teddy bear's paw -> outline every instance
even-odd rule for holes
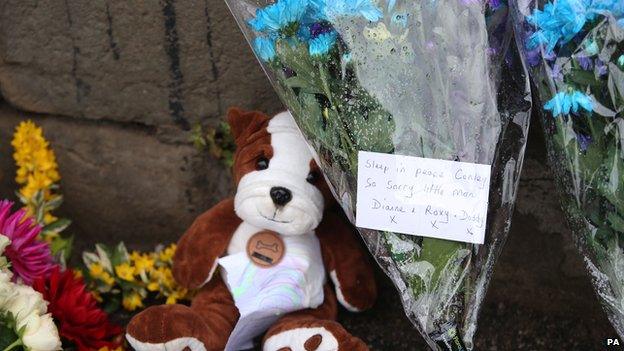
[[[185,337],[179,338],[162,343],[154,343],[142,342],[134,338],[130,334],[126,334],[127,340],[134,350],[141,351],[174,351],[172,350],[180,351],[184,350],[199,351],[207,351],[203,343],[197,339],[192,337]]]
[[[351,335],[342,328],[338,323],[331,321],[315,321],[304,323],[298,327],[283,330],[285,328],[279,326],[274,329],[281,329],[283,331],[274,330],[270,331],[268,336],[265,340],[262,351],[367,351],[370,349],[359,339]]]
[[[187,349],[194,351],[206,351],[206,345],[200,340],[202,335],[201,330],[205,325],[201,319],[190,308],[180,305],[163,305],[161,306],[154,306],[149,308],[135,316],[128,325],[126,332],[126,338],[132,347],[138,351],[181,351]]]

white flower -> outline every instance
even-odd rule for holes
[[[4,270],[0,270],[0,312],[10,312],[12,317],[15,318],[15,332],[19,332],[24,327],[21,341],[27,350],[32,351],[53,351],[61,349],[61,343],[58,331],[50,314],[45,314],[47,310],[47,303],[41,294],[28,286],[17,284],[10,282],[11,274]]]
[[[0,255],[2,255],[5,249],[11,242],[11,241],[7,236],[0,234]]]
[[[9,238],[7,236],[0,234],[0,270],[1,270],[5,269],[8,265],[8,261],[6,257],[2,256],[4,251],[6,248],[11,242]]]
[[[41,316],[36,312],[31,314],[25,319],[24,323],[26,327],[23,334],[22,339],[24,346],[31,351],[53,351],[61,349],[61,343],[56,326],[50,314],[46,314]]]
[[[6,302],[5,310],[11,312],[16,319],[18,331],[24,324],[24,322],[32,313],[42,314],[47,312],[47,302],[45,301],[40,293],[27,286],[15,284],[13,288],[15,295]]]
[[[14,285],[11,281],[12,276],[11,272],[5,269],[0,269],[0,311],[4,311],[7,301],[11,299],[16,293],[14,289]]]

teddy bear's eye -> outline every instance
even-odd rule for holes
[[[268,168],[269,164],[269,160],[265,157],[262,156],[258,158],[256,162],[256,169],[259,170],[264,170]]]
[[[306,181],[312,184],[316,183],[319,177],[319,175],[317,171],[310,171],[308,175],[307,176]]]

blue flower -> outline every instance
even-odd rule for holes
[[[599,48],[597,44],[594,40],[589,40],[585,45],[585,50],[588,55],[591,56],[598,54],[599,50]]]
[[[276,55],[275,41],[273,39],[265,37],[256,37],[253,43],[253,46],[256,53],[262,60],[266,62],[270,61],[274,59]]]
[[[572,113],[579,113],[579,107],[588,112],[593,112],[593,105],[591,97],[578,91],[569,91],[567,92],[559,92],[549,101],[544,106],[544,110],[551,111],[554,117],[558,116],[562,114],[566,115]]]
[[[294,23],[301,21],[305,14],[308,8],[308,0],[279,0],[279,1],[256,11],[256,17],[248,22],[252,29],[259,32],[277,32],[285,28]]]
[[[535,10],[532,15],[526,17],[528,22],[534,25],[538,30],[529,38],[528,47],[530,50],[542,44],[546,46],[547,52],[551,52],[559,42],[566,43],[570,41],[583,27],[588,19],[588,7],[587,0],[556,0],[552,3],[547,3],[542,10]]]
[[[328,18],[333,18],[345,16],[355,16],[360,15],[370,21],[375,22],[379,20],[383,17],[382,11],[370,0],[332,0],[329,6],[325,5],[324,10]]]
[[[310,40],[309,45],[309,52],[311,56],[320,56],[325,54],[329,52],[336,42],[337,38],[336,32],[331,32],[329,33],[324,33],[315,38]]]
[[[574,38],[581,30],[587,21],[593,20],[599,15],[605,12],[609,12],[616,18],[624,17],[624,1],[620,0],[555,0],[551,3],[546,4],[542,10],[536,9],[533,14],[527,17],[527,21],[533,25],[538,29],[527,41],[527,48],[531,50],[541,45],[545,45],[547,52],[551,52],[557,44],[565,44]],[[619,18],[618,24],[624,20]]]
[[[618,61],[618,65],[623,66],[624,66],[624,55],[622,55],[618,58],[617,63]]]

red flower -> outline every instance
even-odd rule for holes
[[[82,278],[76,276],[72,270],[61,271],[57,266],[47,279],[39,278],[33,283],[33,288],[41,293],[45,300],[49,302],[48,309],[57,323],[61,337],[75,344],[77,351],[91,351],[106,347],[112,349],[119,346],[119,342],[111,341],[122,333],[122,328],[116,325],[111,324],[106,313],[98,307],[93,295],[87,290]]]

